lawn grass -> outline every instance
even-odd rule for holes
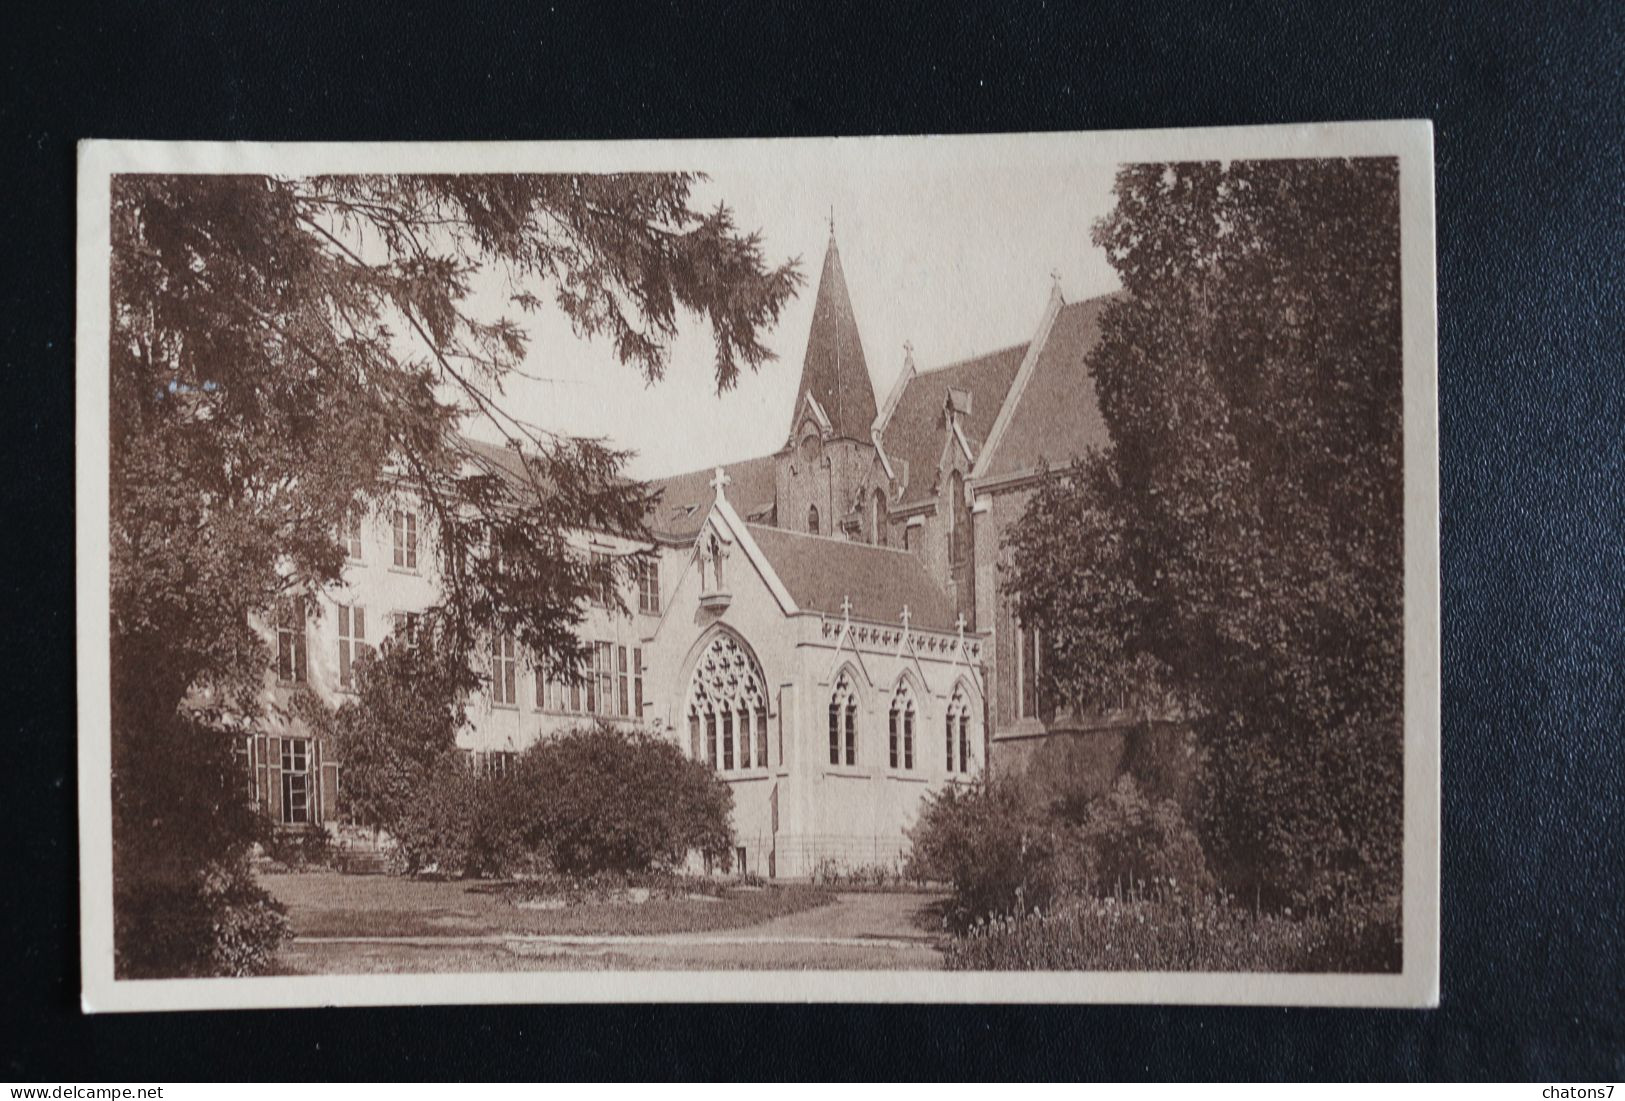
[[[627,902],[585,902],[559,909],[532,909],[513,906],[495,881],[430,881],[388,876],[350,876],[329,872],[261,875],[261,884],[287,907],[295,937],[421,937],[505,934],[620,935],[692,933],[739,928],[828,904],[836,895],[824,888],[800,885],[725,890],[719,899],[653,898],[639,905]]]

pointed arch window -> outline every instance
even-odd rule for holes
[[[971,772],[972,759],[970,723],[971,719],[971,709],[969,699],[962,684],[956,686],[947,708],[945,720],[945,759],[946,771],[950,774],[967,774]]]
[[[811,505],[808,510],[807,517],[807,528],[808,532],[815,535],[820,533],[820,516],[816,505]]]
[[[831,765],[855,766],[857,762],[857,701],[855,687],[849,675],[844,672],[838,677],[831,695],[829,707],[829,759]]]
[[[767,767],[766,730],[768,711],[765,680],[753,657],[734,636],[723,633],[714,638],[696,664],[688,695],[691,756],[707,761],[715,770],[726,772]]]
[[[889,763],[892,769],[914,770],[915,765],[915,731],[918,710],[909,684],[905,681],[900,683],[892,699],[889,713],[888,734]]]

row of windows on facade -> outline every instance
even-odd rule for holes
[[[550,676],[540,662],[528,662],[534,673],[534,710],[639,719],[643,708],[643,649],[596,640],[589,645],[589,664],[579,677]],[[354,664],[372,648],[366,640],[366,610],[359,605],[342,605],[337,608],[338,629],[339,687],[346,692],[355,689]],[[287,685],[305,683],[308,675],[307,630],[301,622],[302,613],[295,610],[277,626],[278,679]],[[519,659],[517,646],[512,635],[501,635],[492,643],[492,702],[498,706],[519,707]],[[396,613],[393,636],[409,645],[415,642],[421,619],[419,613]]]
[[[947,517],[947,527],[950,566],[957,567],[963,565],[968,557],[972,539],[972,513],[966,498],[963,474],[955,469],[950,476],[950,505]],[[887,546],[889,542],[889,511],[884,490],[876,488],[871,495],[869,527],[874,545]],[[809,505],[806,520],[807,532],[816,535],[824,534],[821,515],[816,505]],[[913,527],[905,525],[902,532],[902,550],[916,550]]]
[[[849,678],[843,673],[835,685],[829,706],[829,763],[834,766],[856,766],[858,759],[859,726],[856,690]],[[888,758],[890,769],[911,771],[916,768],[916,729],[917,707],[905,684],[894,693],[888,712]],[[970,773],[972,764],[969,704],[962,690],[956,689],[944,717],[944,760],[947,773]]]
[[[418,570],[419,539],[417,513],[399,508],[392,513],[392,568],[413,572]],[[660,590],[658,560],[648,555],[634,560],[633,570],[637,591],[638,612],[655,616],[660,613]],[[350,564],[365,564],[360,516],[352,516],[347,523],[345,537],[346,553]],[[605,592],[595,602],[605,606],[613,604],[612,594]],[[604,553],[597,551],[590,551],[591,560],[596,565],[605,559]],[[487,535],[487,553],[496,555],[493,542]]]

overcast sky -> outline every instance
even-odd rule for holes
[[[550,430],[606,438],[637,453],[628,472],[648,478],[760,455],[781,447],[788,430],[833,208],[835,233],[878,405],[902,368],[904,341],[911,341],[921,370],[1029,340],[1047,303],[1052,271],[1058,271],[1069,301],[1117,289],[1116,276],[1090,240],[1090,225],[1111,206],[1112,163],[1086,161],[1081,151],[1070,163],[935,166],[929,158],[847,157],[789,171],[768,164],[712,171],[696,197],[701,208],[725,201],[743,228],[760,230],[770,263],[798,256],[807,282],[766,341],[779,357],[720,397],[714,393],[712,346],[705,326],[688,319],[672,349],[671,366],[664,380],[647,386],[635,370],[617,363],[607,342],[579,340],[555,310],[522,320],[533,338],[525,371],[543,381],[513,380],[506,401],[515,413]]]

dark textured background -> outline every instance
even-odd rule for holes
[[[8,841],[3,896],[0,1078],[79,1081],[233,1077],[736,1076],[1517,1077],[1566,1082],[1625,1076],[1621,901],[1625,894],[1625,768],[1625,360],[1621,345],[1625,5],[1426,4],[1357,13],[1331,3],[1132,5],[1121,11],[894,9],[767,19],[747,9],[657,8],[592,24],[547,6],[264,5],[224,14],[205,4],[120,6],[74,15],[58,4],[11,5],[0,30],[4,272],[4,499],[8,701],[1,733]],[[72,520],[73,141],[82,137],[253,139],[599,138],[1131,128],[1381,118],[1432,117],[1437,148],[1443,599],[1443,1004],[1430,1013],[1128,1008],[471,1008],[80,1018],[77,1009]]]

